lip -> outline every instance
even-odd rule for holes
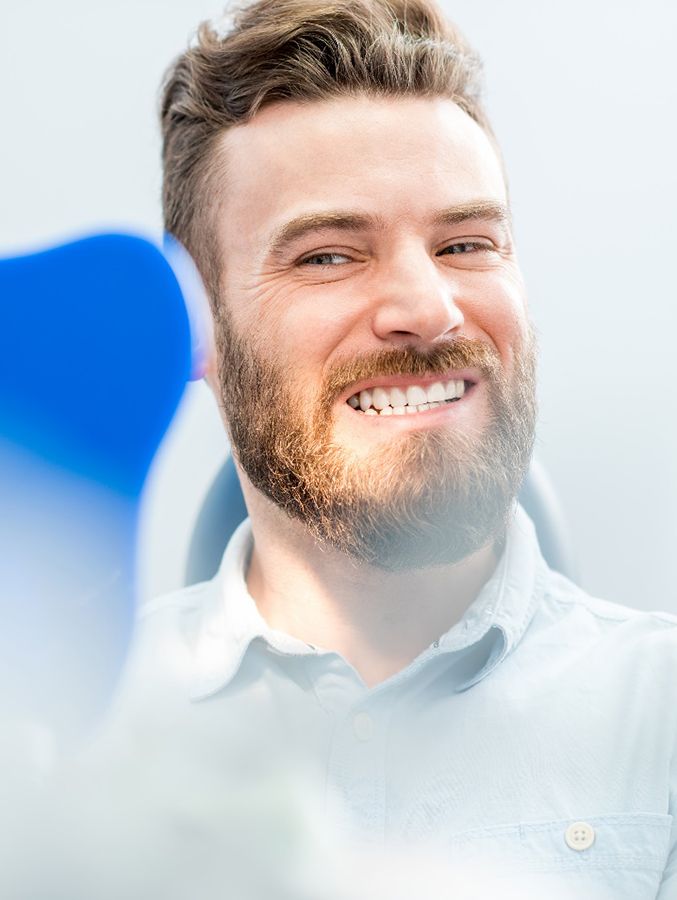
[[[445,382],[451,380],[463,380],[467,385],[466,392],[470,391],[483,379],[480,370],[473,368],[450,370],[442,374],[434,374],[422,376],[403,375],[387,376],[380,376],[356,382],[341,394],[337,402],[347,404],[347,399],[365,389],[372,389],[376,387],[407,387],[415,385],[426,386],[439,382]],[[447,404],[452,407],[455,404]]]

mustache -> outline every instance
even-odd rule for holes
[[[451,369],[476,368],[490,380],[498,378],[502,367],[497,349],[487,342],[465,337],[458,337],[453,340],[427,349],[420,349],[412,346],[379,350],[335,365],[328,374],[323,392],[323,401],[329,405],[347,388],[357,382],[375,377],[403,375],[410,376],[443,375]]]

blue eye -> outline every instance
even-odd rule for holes
[[[301,265],[324,266],[338,265],[344,262],[349,261],[348,257],[342,254],[329,252],[325,253],[320,253],[307,257],[301,261]]]
[[[476,251],[487,251],[491,249],[488,245],[478,242],[468,241],[466,242],[461,242],[449,245],[441,250],[438,255],[446,254],[457,255],[470,253]]]

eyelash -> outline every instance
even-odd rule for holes
[[[435,255],[439,256],[444,255],[446,251],[453,249],[451,248],[460,247],[471,248],[475,251],[488,251],[493,249],[493,247],[485,243],[478,241],[460,241],[449,245],[441,250]],[[452,252],[445,255],[465,255],[465,251],[461,253],[456,253]]]
[[[437,256],[448,255],[467,255],[468,249],[458,252],[454,252],[453,248],[463,247],[464,248],[471,248],[473,252],[490,251],[493,247],[485,243],[478,241],[461,241],[450,244],[438,251]],[[299,264],[313,266],[319,268],[325,268],[332,267],[332,263],[314,263],[311,261],[324,258],[339,257],[346,259],[350,258],[345,254],[334,252],[325,252],[323,253],[316,253],[301,260]]]
[[[313,260],[328,257],[341,257],[345,259],[349,259],[346,254],[334,252],[324,252],[322,253],[316,253],[304,258],[300,262],[301,265],[311,265]],[[320,268],[332,265],[328,263],[322,263],[320,264],[315,264],[315,267]]]

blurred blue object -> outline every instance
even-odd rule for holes
[[[203,374],[204,358],[195,361],[191,348],[206,346],[193,310],[189,316],[182,289],[188,265],[179,246],[172,247],[173,260],[144,238],[122,234],[101,234],[25,256],[0,261],[0,716],[36,720],[60,734],[76,734],[89,725],[108,700],[123,661],[131,632],[135,601],[135,553],[139,498],[150,464],[191,376]]]

